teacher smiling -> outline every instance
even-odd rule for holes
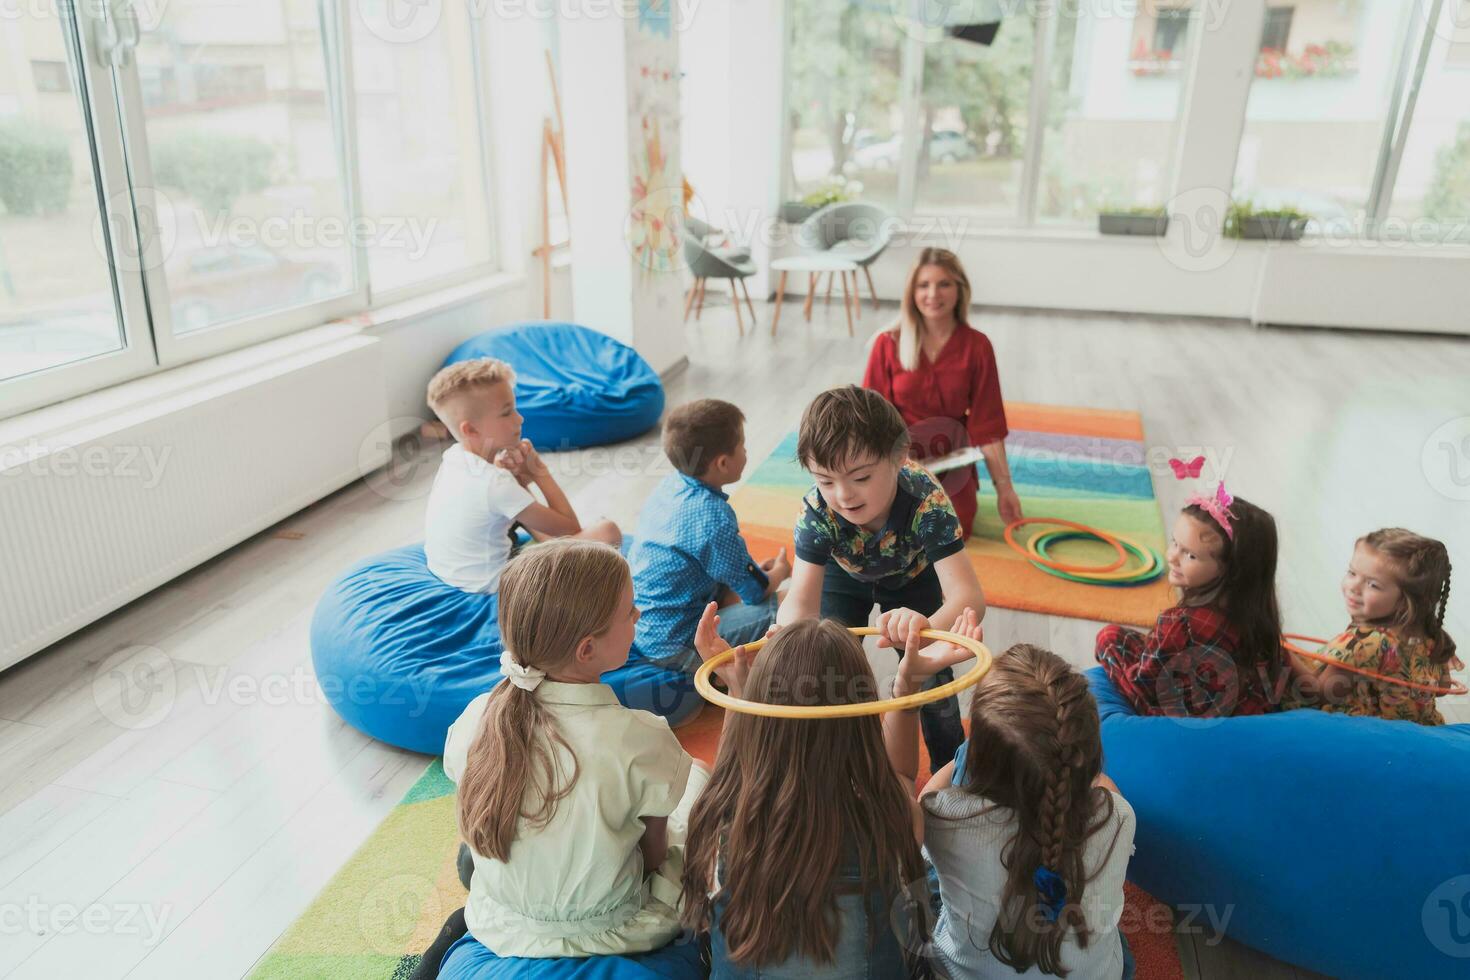
[[[882,393],[898,410],[910,428],[914,458],[931,458],[970,446],[979,447],[995,490],[1001,522],[1008,524],[1023,517],[1020,503],[1012,484],[1004,443],[1008,430],[994,352],[990,340],[967,323],[971,292],[969,281],[957,257],[947,249],[927,248],[921,252],[909,276],[897,325],[874,336],[862,385]],[[977,514],[978,473],[973,463],[940,476],[968,538]]]

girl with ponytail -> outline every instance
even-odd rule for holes
[[[577,957],[642,952],[662,948],[680,933],[678,904],[685,818],[706,778],[659,716],[623,707],[599,675],[625,664],[638,617],[628,565],[615,549],[592,541],[558,540],[532,548],[509,563],[500,582],[499,613],[504,648],[501,683],[471,703],[448,733],[443,769],[458,785],[458,822],[474,864],[464,916],[469,933],[444,956],[442,977],[473,975],[487,948],[500,956]],[[692,946],[670,948],[685,956]]]
[[[1444,628],[1452,568],[1445,544],[1398,527],[1373,531],[1358,540],[1340,588],[1352,623],[1320,651],[1347,666],[1401,681],[1378,680],[1357,672],[1293,658],[1292,664],[1304,702],[1333,712],[1434,725],[1444,724],[1430,689],[1450,686],[1451,670],[1463,667],[1455,656],[1455,643]]]
[[[1135,831],[1134,812],[1104,773],[1098,713],[1085,679],[1057,655],[1020,643],[999,656],[975,690],[970,713],[970,737],[952,763],[939,771],[923,791],[925,847],[938,874],[943,907],[934,931],[933,946],[946,975],[953,977],[1070,975],[1091,980],[1131,978],[1134,963],[1117,924],[1124,907],[1123,886]]]

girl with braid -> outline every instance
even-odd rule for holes
[[[1352,623],[1320,650],[1347,666],[1398,679],[1418,687],[1375,679],[1330,665],[1293,659],[1293,668],[1307,703],[1332,712],[1437,725],[1445,723],[1435,704],[1435,695],[1423,688],[1448,688],[1451,670],[1464,667],[1455,656],[1455,642],[1443,628],[1452,568],[1445,544],[1400,528],[1379,529],[1359,539],[1340,587]]]
[[[1069,976],[1077,980],[1115,980],[1133,977],[1133,958],[1117,925],[1124,908],[1123,886],[1136,828],[1134,812],[1103,772],[1098,712],[1085,679],[1057,655],[1020,643],[996,658],[991,670],[975,689],[970,712],[970,735],[952,763],[939,770],[922,794],[925,848],[937,873],[943,907],[932,935],[937,964],[949,978]]]

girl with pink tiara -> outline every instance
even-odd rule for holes
[[[1447,689],[1451,682],[1450,669],[1460,669],[1453,640],[1443,628],[1452,570],[1445,544],[1400,528],[1385,528],[1358,539],[1341,587],[1351,624],[1319,651],[1349,667],[1384,676],[1383,681],[1335,666],[1293,658],[1291,664],[1305,703],[1333,712],[1434,725],[1444,724],[1432,689]]]
[[[1213,496],[1192,495],[1175,522],[1167,552],[1168,582],[1177,589],[1178,603],[1160,614],[1153,631],[1143,633],[1116,625],[1105,626],[1096,637],[1096,657],[1110,680],[1141,714],[1214,717],[1261,714],[1279,709],[1279,685],[1283,676],[1280,613],[1276,595],[1277,533],[1273,517],[1264,510],[1226,492],[1222,481]]]

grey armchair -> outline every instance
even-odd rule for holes
[[[741,310],[739,293],[743,290],[752,321],[752,327],[756,324],[755,312],[744,280],[756,273],[756,267],[749,259],[739,260],[729,254],[720,254],[706,245],[700,237],[694,234],[686,234],[683,243],[683,255],[695,279],[686,299],[684,318],[686,323],[692,306],[697,320],[702,312],[707,280],[712,279],[728,279],[737,318],[737,328],[743,337],[743,315]]]
[[[709,250],[715,254],[730,261],[741,262],[749,261],[752,255],[749,248],[732,244],[726,231],[712,226],[698,217],[685,213],[683,220],[685,231],[701,239]]]
[[[862,268],[868,282],[874,309],[879,307],[869,266],[886,250],[892,240],[896,218],[883,208],[863,202],[830,204],[809,217],[797,230],[798,243],[809,250],[830,252],[833,256],[850,260]],[[828,275],[828,296],[831,290],[831,273]]]

